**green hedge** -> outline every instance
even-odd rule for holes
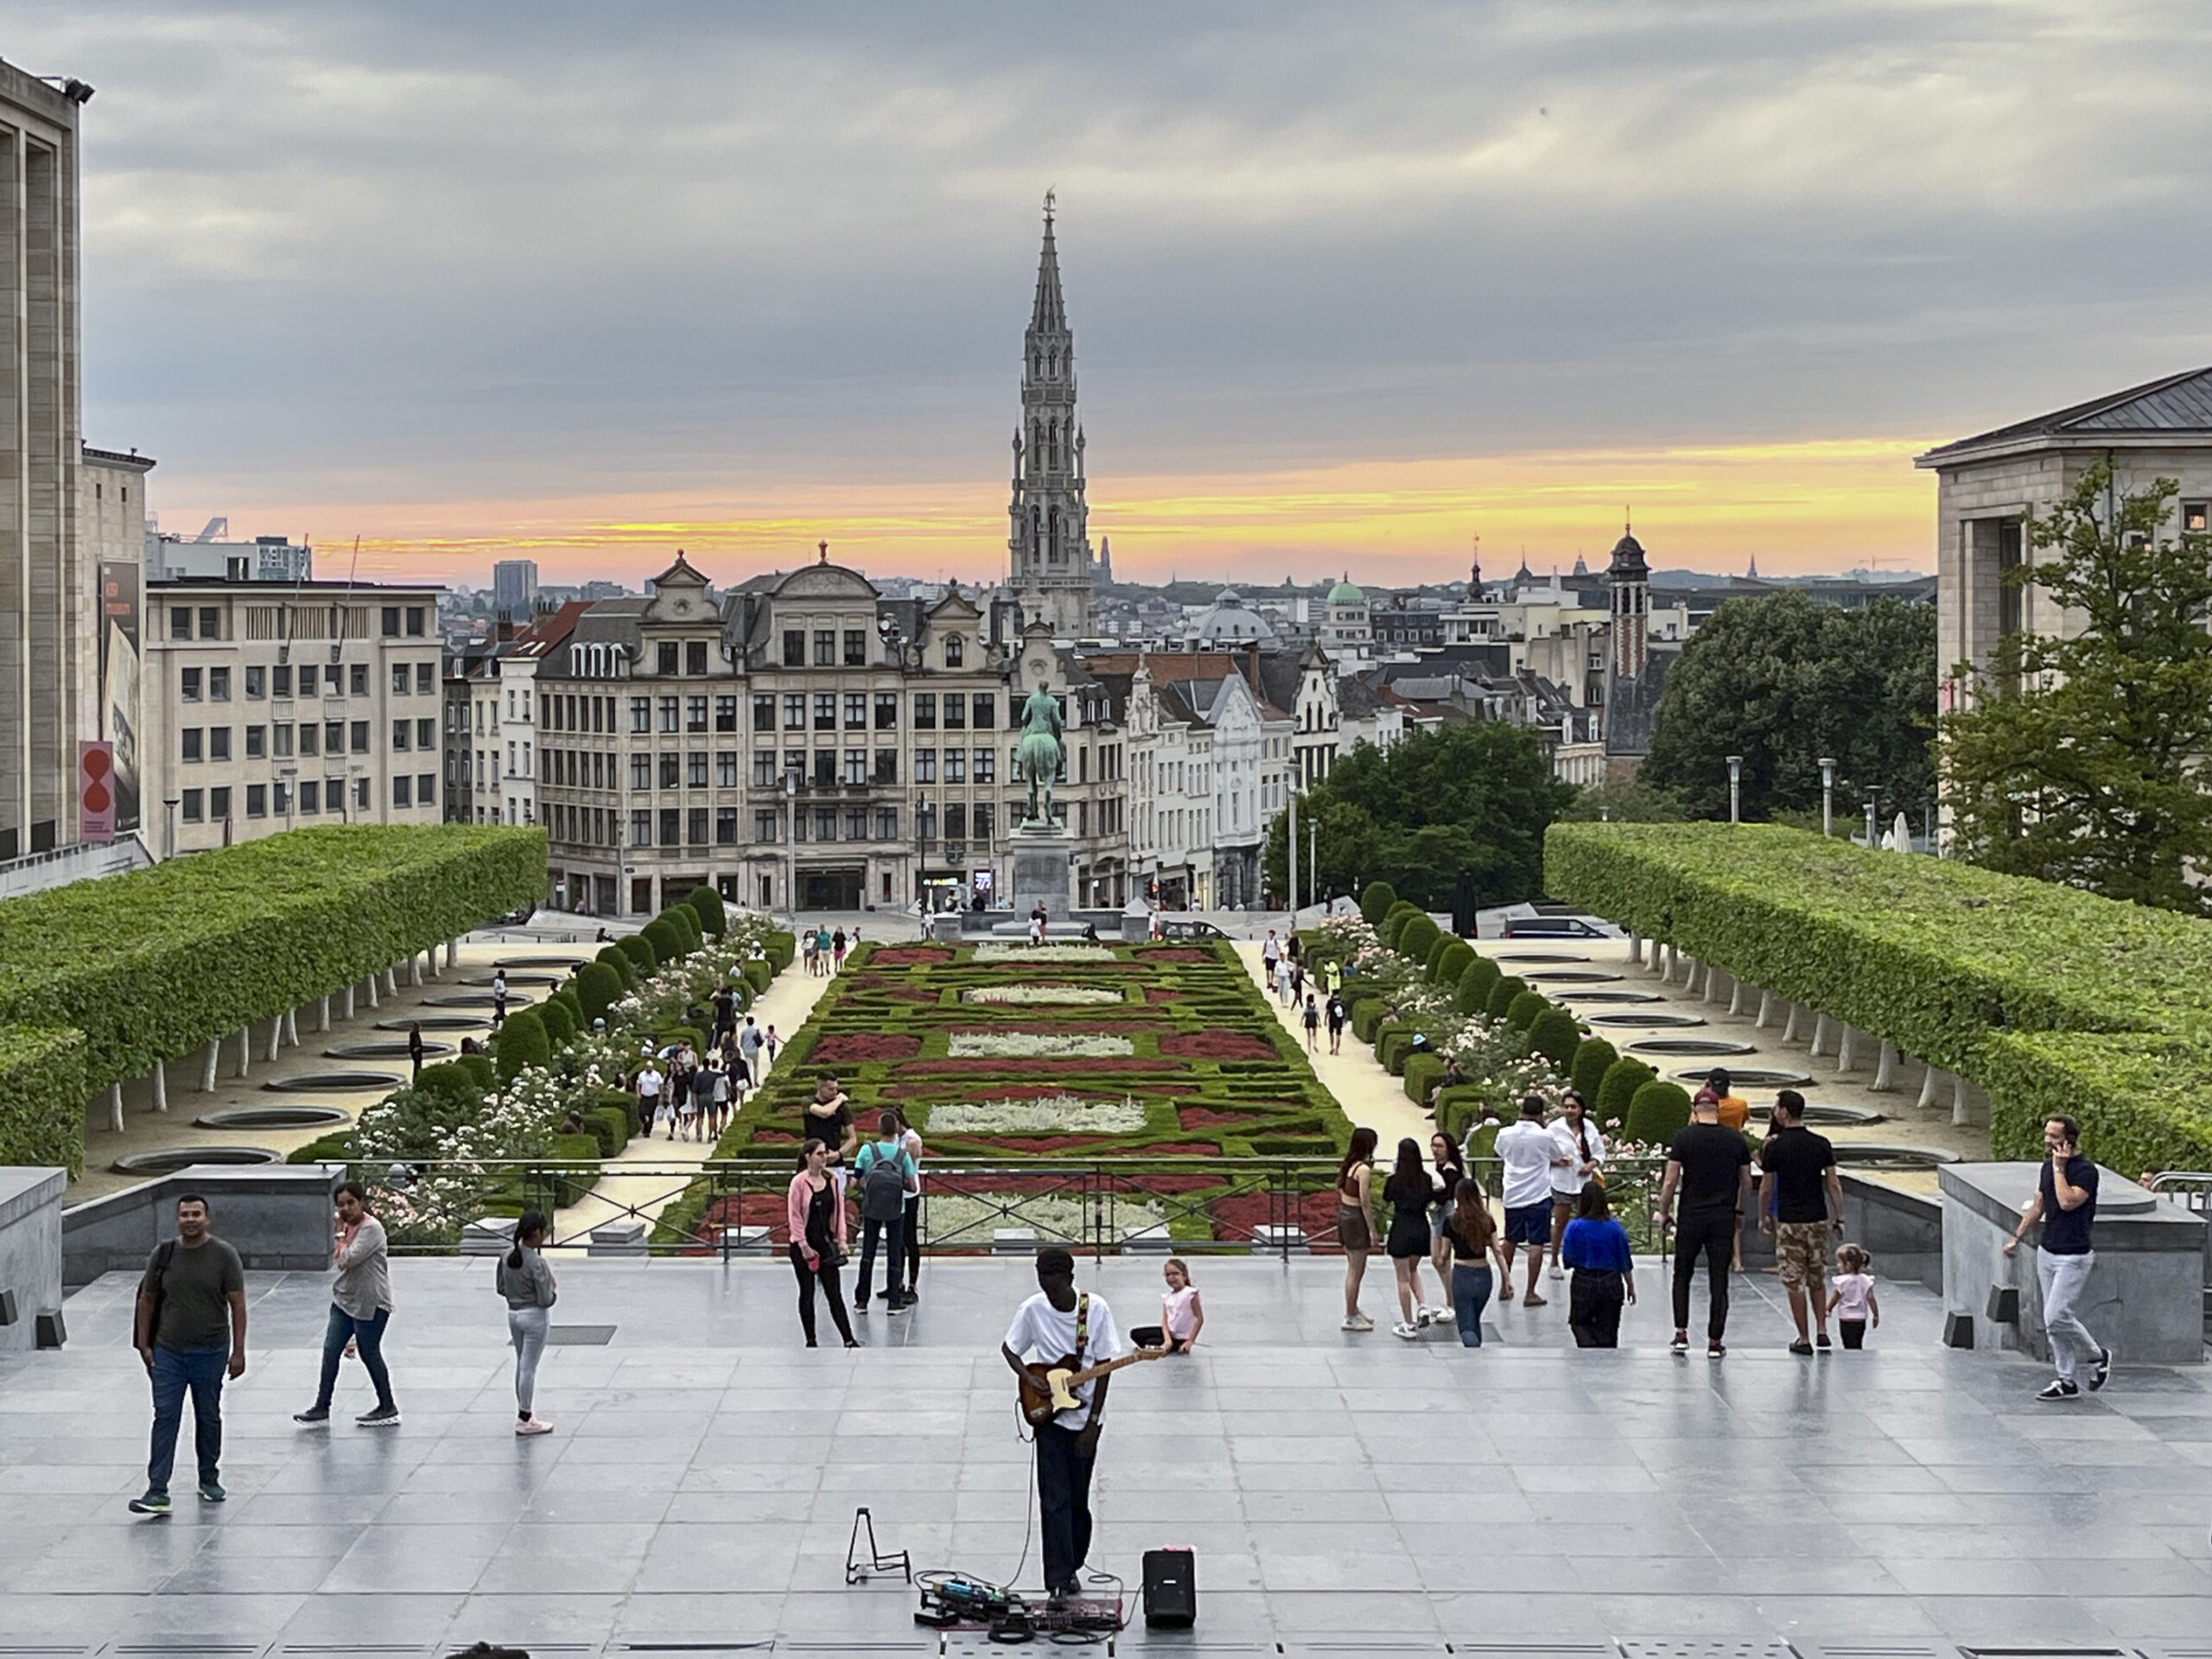
[[[86,1039],[81,1031],[0,1026],[0,1166],[62,1166],[74,1176],[82,1173],[84,1151],[82,1127],[86,1100],[92,1091],[87,1075]]]
[[[1403,1065],[1403,1087],[1405,1094],[1416,1106],[1427,1108],[1429,1090],[1443,1077],[1446,1063],[1442,1057],[1432,1052],[1408,1054]]]
[[[1581,1041],[1576,1048],[1567,1068],[1571,1084],[1593,1109],[1606,1071],[1620,1057],[1612,1045],[1603,1038],[1591,1037]]]
[[[655,973],[661,958],[654,945],[640,932],[624,937],[617,941],[617,946],[632,964],[633,975],[632,988],[639,980]]]
[[[1643,1061],[1631,1058],[1623,1058],[1608,1068],[1601,1081],[1593,1104],[1600,1123],[1618,1120],[1624,1124],[1636,1092],[1643,1084],[1656,1078],[1656,1071]]]
[[[1394,1075],[1402,1075],[1406,1058],[1418,1033],[1414,1027],[1398,1022],[1382,1028],[1376,1039],[1375,1047],[1377,1061]]]
[[[1443,938],[1442,931],[1427,913],[1418,912],[1401,927],[1394,947],[1402,955],[1426,969],[1433,953],[1439,948],[1439,941]]]
[[[1485,1012],[1491,990],[1503,976],[1503,971],[1494,961],[1477,954],[1463,970],[1456,987],[1454,1002],[1456,1010],[1465,1014]]]
[[[756,997],[766,991],[772,976],[770,962],[760,960],[748,960],[742,964],[740,971],[744,981]]]
[[[1690,1095],[1677,1084],[1656,1078],[1638,1086],[1631,1099],[1624,1126],[1629,1139],[1651,1145],[1666,1146],[1689,1123],[1692,1103]]]
[[[1465,940],[1448,937],[1444,949],[1437,960],[1437,965],[1429,976],[1433,982],[1442,987],[1455,988],[1477,954]]]
[[[727,919],[721,896],[711,886],[702,884],[692,890],[683,901],[696,913],[702,933],[719,939],[726,933]]]
[[[1821,1010],[1986,1088],[1993,1096],[1992,1151],[2001,1159],[2038,1156],[2042,1117],[2060,1109],[2082,1121],[2088,1151],[2116,1169],[2203,1167],[2212,1164],[2212,923],[1944,860],[1889,854],[1772,825],[1555,823],[1546,836],[1546,889],[1780,995]]]
[[[508,1015],[491,1040],[499,1080],[503,1084],[512,1079],[524,1066],[544,1066],[550,1064],[552,1050],[548,1029],[537,1008],[524,1008]]]
[[[1440,1095],[1437,1109],[1438,1127],[1457,1141],[1464,1141],[1470,1129],[1486,1114],[1487,1105],[1479,1085],[1463,1084],[1448,1086]]]
[[[1535,1022],[1551,1005],[1541,993],[1532,989],[1526,989],[1513,996],[1503,1014],[1504,1023],[1511,1029],[1525,1033],[1531,1029]]]
[[[603,1017],[608,1007],[623,995],[623,983],[615,970],[604,961],[594,960],[583,965],[575,976],[574,983],[588,1022]]]
[[[664,915],[656,918],[641,930],[640,937],[652,950],[657,963],[672,963],[689,953],[690,942],[681,930]]]
[[[1530,989],[1526,982],[1516,976],[1503,976],[1492,985],[1485,1001],[1484,1011],[1491,1018],[1503,1020],[1515,1000]]]
[[[633,990],[638,983],[638,966],[617,944],[610,944],[601,948],[593,960],[605,966],[614,974],[623,992]]]
[[[152,868],[0,901],[0,1025],[51,1034],[9,1044],[10,1055],[48,1055],[7,1062],[31,1068],[0,1105],[0,1135],[14,1145],[79,1148],[59,1161],[81,1167],[81,1116],[86,1096],[250,1025],[297,1007],[543,895],[546,857],[544,833],[537,828],[454,826],[334,825],[301,830],[165,862]],[[63,1103],[54,1092],[73,1066],[76,1097]],[[26,1122],[33,1112],[49,1116],[43,1126]]]
[[[1568,1072],[1581,1039],[1580,1031],[1573,1015],[1563,1008],[1548,1006],[1540,1012],[1529,1028],[1529,1048],[1531,1055],[1543,1058],[1564,1076]]]
[[[550,1045],[557,1047],[571,1039],[576,1033],[576,1020],[566,1001],[557,995],[550,997],[535,1009],[520,1011],[536,1014],[541,1021]]]
[[[762,948],[765,957],[772,965],[774,973],[780,973],[790,968],[797,954],[797,941],[795,933],[786,930],[779,930],[767,934]]]
[[[1393,887],[1386,882],[1378,880],[1369,884],[1360,898],[1359,907],[1363,919],[1372,927],[1379,927],[1382,919],[1399,901]]]

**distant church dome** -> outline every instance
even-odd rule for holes
[[[1332,606],[1362,606],[1367,603],[1363,591],[1347,579],[1338,582],[1328,594],[1327,603]]]
[[[1214,604],[1190,626],[1186,637],[1197,643],[1237,642],[1273,643],[1277,636],[1267,620],[1247,606],[1234,588],[1224,588]]]

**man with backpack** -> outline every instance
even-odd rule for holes
[[[177,1236],[154,1250],[137,1294],[133,1342],[152,1383],[154,1414],[147,1491],[127,1505],[135,1514],[168,1515],[172,1508],[168,1488],[188,1390],[194,1404],[199,1497],[206,1503],[221,1503],[227,1496],[219,1479],[222,1436],[220,1402],[224,1382],[242,1376],[246,1368],[246,1307],[241,1258],[230,1244],[211,1234],[206,1199],[188,1193],[176,1200]]]
[[[861,1194],[862,1243],[854,1306],[861,1313],[867,1311],[879,1235],[886,1241],[885,1302],[887,1313],[904,1313],[915,1299],[903,1289],[904,1231],[907,1189],[917,1179],[917,1170],[905,1144],[897,1113],[886,1109],[879,1116],[879,1140],[861,1147],[853,1167]]]

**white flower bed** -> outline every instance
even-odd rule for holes
[[[1128,1038],[1111,1035],[1061,1035],[1019,1033],[997,1033],[978,1032],[951,1033],[947,1049],[950,1058],[1094,1058],[1132,1056],[1135,1046]]]
[[[1062,962],[1115,960],[1114,952],[1104,945],[1085,943],[1076,944],[1010,944],[983,943],[976,947],[974,960],[979,962]]]
[[[1062,985],[1014,985],[982,987],[963,992],[963,1001],[969,1004],[1027,1007],[1051,1007],[1105,1006],[1121,1004],[1126,1000],[1118,990]]]
[[[947,1103],[929,1109],[927,1128],[938,1133],[976,1135],[1118,1135],[1135,1132],[1146,1127],[1146,1109],[1132,1100],[1088,1102],[1070,1094],[1035,1100],[1007,1100]]]
[[[1055,1195],[1009,1194],[1002,1203],[982,1197],[930,1192],[925,1196],[925,1236],[940,1245],[988,1249],[997,1228],[1029,1228],[1040,1243],[1079,1243],[1087,1242],[1097,1215],[1093,1203]],[[1106,1239],[1117,1242],[1124,1231],[1165,1226],[1166,1215],[1156,1201],[1139,1201],[1116,1197],[1107,1200]]]

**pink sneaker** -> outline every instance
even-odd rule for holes
[[[514,1432],[518,1436],[531,1436],[549,1433],[553,1431],[553,1425],[534,1417],[517,1421]]]

